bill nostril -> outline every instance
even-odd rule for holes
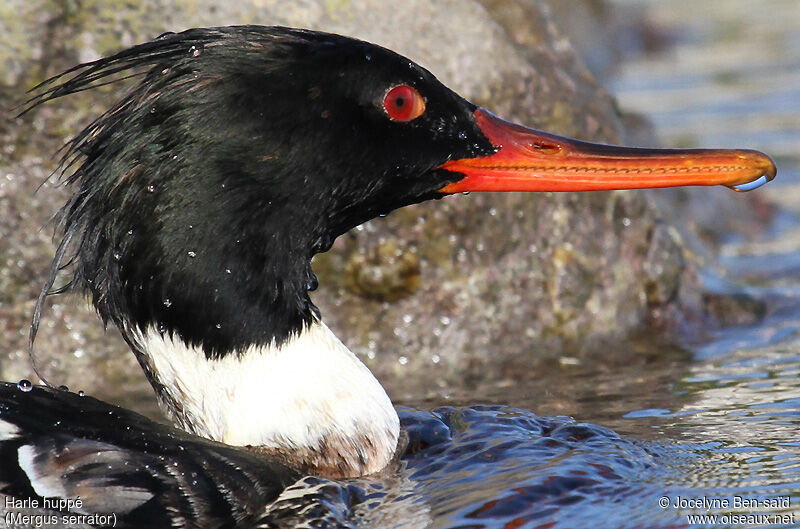
[[[545,154],[555,154],[562,149],[557,145],[538,141],[530,144],[530,147],[538,152]]]

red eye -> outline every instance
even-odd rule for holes
[[[383,102],[384,108],[391,119],[402,122],[408,122],[418,117],[424,113],[425,109],[425,101],[418,91],[414,88],[406,84],[402,84],[391,88],[386,95]]]

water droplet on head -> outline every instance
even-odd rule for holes
[[[742,192],[749,191],[756,189],[760,187],[769,181],[767,175],[763,175],[755,180],[747,183],[731,186],[733,190]]]
[[[217,329],[221,329],[221,323],[217,323],[216,325],[215,323],[215,328]]]
[[[85,396],[85,391],[81,390],[78,391],[78,396],[83,397]]]
[[[189,51],[189,55],[192,57],[196,57],[200,56],[202,52],[202,48],[198,46],[194,45],[190,47]]]
[[[152,193],[154,193],[156,189],[155,185],[153,184],[149,184],[146,188],[147,192]]]
[[[120,249],[119,248],[115,248],[112,253],[114,260],[118,261],[121,259],[122,255],[122,253]]]
[[[372,58],[371,54],[367,53],[366,52],[365,57],[366,61],[371,61],[372,59]]]
[[[164,334],[165,333],[167,329],[166,325],[162,322],[161,322],[157,324],[157,329],[160,334]]]
[[[187,252],[187,254],[190,258],[194,258],[197,255],[195,251],[190,250],[190,251]]]
[[[227,268],[225,270],[226,274],[232,274],[232,273],[231,269]]]
[[[397,361],[401,364],[399,365],[406,365],[408,362],[408,357],[404,356],[400,356]]]
[[[19,381],[17,385],[18,389],[24,392],[28,392],[32,390],[32,384],[29,380],[25,379],[23,379]]]
[[[318,288],[319,284],[319,283],[318,279],[316,275],[312,273],[308,283],[307,286],[307,290],[310,291],[314,291]]]
[[[62,391],[69,391],[69,390],[68,386],[64,385],[60,385],[59,387],[58,385],[58,389]]]
[[[162,303],[166,307],[171,307],[172,303],[171,299],[169,298],[165,298]]]
[[[464,140],[467,139],[467,135],[465,131],[459,131],[458,133],[458,137],[460,140]]]
[[[464,191],[466,192],[462,192],[462,195],[466,196],[470,194],[470,191]]]

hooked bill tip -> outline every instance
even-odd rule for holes
[[[747,192],[758,188],[775,178],[777,173],[777,168],[774,162],[769,156],[757,151],[742,151],[741,157],[748,162],[747,165],[756,171],[752,176],[750,181],[727,186],[738,192]]]

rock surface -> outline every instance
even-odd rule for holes
[[[574,195],[473,194],[410,207],[371,221],[340,238],[330,252],[314,259],[322,287],[313,296],[329,326],[376,372],[394,397],[404,397],[425,388],[462,386],[477,378],[535,376],[539,365],[563,356],[605,350],[661,314],[678,320],[686,308],[699,313],[701,296],[695,271],[702,254],[684,252],[691,229],[666,223],[649,195],[638,191]],[[44,0],[5,0],[0,15],[0,107],[6,108],[24,99],[24,90],[65,68],[170,31],[199,26],[250,23],[300,26],[352,35],[392,48],[425,66],[458,93],[506,118],[561,134],[605,142],[620,142],[624,129],[613,99],[596,82],[538,1],[407,0],[400,9],[387,9],[384,1],[312,0],[255,0],[223,4],[206,0],[115,2],[77,4]],[[106,94],[60,101],[17,120],[6,114],[0,124],[0,326],[5,332],[0,344],[0,379],[32,378],[25,350],[28,319],[54,250],[50,229],[40,229],[67,198],[66,191],[47,184],[35,192],[55,166],[51,152],[113,100]],[[37,344],[41,363],[50,380],[152,413],[150,391],[132,356],[114,329],[107,333],[83,300],[60,296],[46,310]]]

